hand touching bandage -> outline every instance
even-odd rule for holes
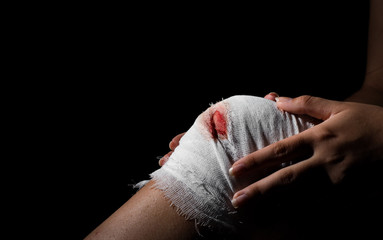
[[[312,119],[289,114],[278,109],[275,102],[261,98],[249,96],[234,96],[213,105],[198,117],[193,125],[179,141],[179,145],[173,152],[164,166],[150,175],[155,183],[154,187],[163,190],[165,195],[177,209],[179,213],[189,219],[194,219],[197,224],[215,229],[229,229],[234,230],[237,223],[235,210],[231,203],[234,193],[246,186],[258,176],[251,176],[244,181],[238,181],[228,173],[235,161],[255,151],[280,140],[296,134],[314,126]]]

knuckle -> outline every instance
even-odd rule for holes
[[[345,156],[341,155],[333,155],[330,157],[328,157],[325,166],[328,176],[330,180],[334,185],[338,185],[341,184],[354,169],[347,164],[347,159]]]
[[[329,177],[331,181],[334,185],[340,185],[343,181],[345,177],[345,174],[341,171],[334,171],[329,173]]]
[[[289,151],[289,149],[288,145],[283,142],[278,142],[280,143],[275,144],[273,148],[273,151],[275,158],[279,158],[283,157],[287,155]]]
[[[256,183],[252,184],[248,192],[248,195],[252,197],[254,196],[258,196],[263,194],[263,191],[262,191],[260,186]]]
[[[293,170],[287,169],[283,169],[282,171],[281,169],[280,176],[280,181],[283,185],[287,185],[293,183],[296,177],[296,175]]]
[[[319,142],[327,142],[336,137],[336,134],[331,129],[322,127],[323,128],[321,128],[314,132],[316,140]]]
[[[297,101],[300,103],[304,105],[307,105],[311,103],[314,97],[313,97],[309,95],[304,95],[299,97],[298,96]]]

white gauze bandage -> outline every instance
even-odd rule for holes
[[[234,96],[213,105],[200,115],[192,126],[182,138],[178,146],[162,168],[152,173],[151,177],[155,182],[154,188],[163,190],[165,196],[176,208],[179,214],[189,219],[194,219],[198,225],[206,226],[220,230],[225,229],[234,230],[237,222],[235,217],[236,213],[231,203],[234,193],[244,187],[242,183],[237,182],[228,172],[234,162],[247,155],[270,144],[296,134],[315,125],[310,119],[283,112],[276,107],[276,103],[267,99],[250,96]]]

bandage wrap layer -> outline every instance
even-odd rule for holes
[[[313,121],[307,118],[280,111],[276,106],[275,102],[261,98],[249,96],[235,96],[224,100],[212,106],[198,117],[193,125],[182,138],[179,145],[164,166],[150,175],[155,182],[154,188],[163,190],[165,196],[177,210],[179,214],[186,218],[195,220],[198,225],[207,226],[217,231],[235,231],[238,223],[235,210],[232,206],[231,200],[235,192],[243,188],[247,183],[239,183],[227,172],[234,162],[247,155],[270,144],[296,134],[314,126]],[[212,134],[212,115],[217,111],[224,115],[227,131],[227,135],[217,134]]]

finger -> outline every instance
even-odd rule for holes
[[[274,101],[276,101],[276,97],[277,98],[280,96],[276,93],[274,92],[270,92],[272,93],[267,94],[264,98]]]
[[[304,95],[306,96],[301,96],[293,99],[285,97],[279,97],[276,99],[278,108],[291,113],[298,114],[305,114],[318,119],[326,120],[338,112],[340,107],[342,103],[321,98],[309,96],[310,95]]]
[[[245,204],[250,201],[254,201],[264,196],[268,196],[281,190],[295,185],[299,182],[303,180],[316,165],[314,159],[309,159],[282,169],[264,178],[241,190],[234,194],[232,202],[233,206],[237,208]]]
[[[173,152],[174,151],[170,151],[170,152],[163,156],[159,161],[159,165],[162,167],[169,159],[169,158]]]
[[[254,152],[235,162],[229,172],[232,176],[238,177],[246,173],[251,172],[261,171],[267,168],[274,167],[290,161],[294,161],[306,159],[312,154],[313,150],[312,150],[310,129],[295,135],[287,138],[272,144],[264,148]]]
[[[173,138],[171,142],[169,143],[169,147],[173,152],[174,150],[179,144],[180,139],[182,138],[185,133],[180,133],[182,134],[179,134]]]

